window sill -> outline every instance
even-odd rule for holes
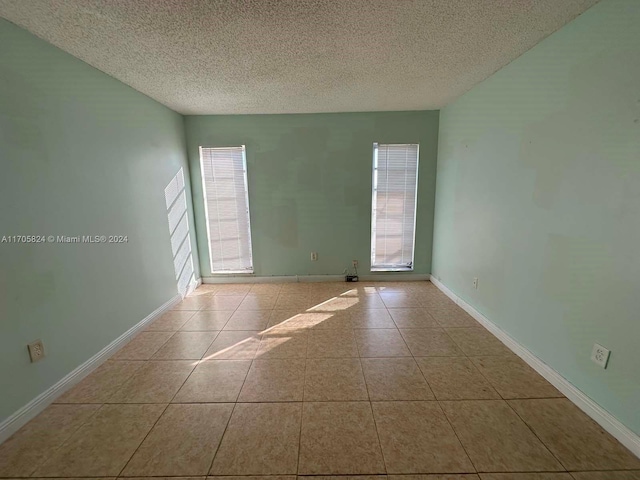
[[[410,267],[372,267],[370,271],[373,272],[412,272],[414,268]]]

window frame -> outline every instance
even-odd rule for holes
[[[203,202],[204,206],[208,248],[210,273],[213,275],[251,275],[255,273],[254,263],[252,239],[251,219],[249,198],[248,185],[248,177],[246,157],[246,147],[244,144],[239,146],[213,147],[199,146],[201,181],[202,179]],[[244,187],[244,192],[247,209],[248,232],[249,238],[249,253],[251,268],[247,270],[214,270],[213,263],[213,257],[211,249],[211,231],[209,218],[206,183],[205,176],[203,158],[203,150],[231,149],[242,148],[242,160]]]
[[[410,272],[414,270],[415,258],[416,230],[418,202],[417,202],[419,182],[419,157],[420,143],[399,143],[395,144],[389,143],[385,144],[374,142],[373,147],[372,191],[371,228],[371,245],[370,272]],[[382,265],[375,265],[375,248],[377,213],[377,200],[378,172],[378,151],[380,146],[416,146],[416,175],[414,201],[415,205],[413,220],[413,227],[412,231],[413,235],[410,265],[405,266],[396,264]]]

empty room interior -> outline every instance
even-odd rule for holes
[[[328,480],[640,480],[640,0],[0,0],[0,479]]]

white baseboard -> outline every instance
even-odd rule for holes
[[[181,300],[180,293],[176,295],[154,311],[91,358],[79,366],[41,394],[0,423],[0,444],[8,438],[52,403],[60,396],[84,378],[103,363],[130,340],[134,335],[159,316],[171,308]]]
[[[400,282],[417,281],[430,281],[430,274],[404,273],[373,273],[371,274],[359,275],[360,281],[368,281]]]
[[[202,277],[202,283],[207,284],[234,283],[284,283],[327,282],[344,282],[344,275],[314,275],[282,276],[256,276],[249,274],[240,276],[220,276]],[[429,274],[399,273],[381,273],[373,274],[359,275],[360,281],[385,281],[389,282],[398,281],[427,281],[431,278]]]
[[[452,291],[436,278],[431,275],[431,281],[434,285],[455,302],[501,341],[506,346],[554,386],[572,402],[638,457],[640,457],[640,436],[633,432],[610,413],[604,409],[555,370],[514,339]]]

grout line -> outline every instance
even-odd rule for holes
[[[151,427],[142,440],[138,445],[118,474],[117,477],[120,477],[135,455],[154,429],[168,408],[171,403],[167,403],[162,411]],[[152,405],[158,405],[157,403]]]
[[[195,370],[198,364],[195,364],[192,369],[180,386],[176,391],[172,397],[152,426],[143,439],[138,445],[135,450],[117,476],[120,477],[131,461],[135,455],[157,425],[160,420],[164,415],[171,404],[179,392],[184,386]],[[214,338],[209,346],[205,351],[198,362],[200,362],[210,347],[218,336],[220,332],[218,332],[214,337]],[[239,306],[241,302],[240,302],[234,311],[235,312]],[[153,354],[155,355],[159,349]],[[222,436],[220,442],[222,442]],[[228,424],[229,419],[226,423]],[[194,313],[192,317],[196,314]],[[172,335],[170,338],[174,337]],[[163,346],[167,343],[165,342]],[[226,425],[225,430],[226,432]]]
[[[251,362],[248,368],[241,386],[236,397],[235,402],[233,402],[233,407],[226,424],[217,446],[206,474],[208,476],[212,474],[212,470],[215,459],[221,447],[228,428],[235,411],[238,401],[241,392],[244,387],[255,358],[255,353],[253,359],[252,357]]]
[[[565,465],[560,458],[556,456],[552,450],[547,445],[538,435],[533,429],[520,415],[512,406],[506,399],[501,400],[513,411],[520,420],[531,432],[558,463],[565,471],[569,471]]]
[[[376,437],[378,441],[378,445],[382,460],[384,469],[385,475],[388,475],[388,471],[385,457],[380,438],[380,434],[378,428],[373,408],[371,397],[369,390],[367,379],[362,364],[362,357],[359,356],[358,358],[360,366],[364,380],[368,398],[367,402],[369,406],[372,417],[374,429],[376,433]],[[357,342],[356,341],[356,345],[359,349]]]
[[[394,330],[399,333],[405,345],[409,351],[410,355],[406,356],[391,356],[363,357],[360,346],[355,338],[355,330],[385,330],[376,328],[356,328],[352,322],[348,323],[350,328],[331,328],[327,329],[304,326],[302,329],[306,330],[306,341],[304,361],[304,371],[302,380],[303,384],[303,390],[302,401],[275,401],[239,402],[240,394],[246,383],[249,374],[258,356],[259,345],[250,361],[249,367],[246,371],[242,384],[234,401],[230,402],[180,402],[172,403],[181,389],[182,389],[197,367],[202,361],[208,350],[218,337],[235,313],[239,311],[245,311],[250,312],[255,310],[240,310],[243,301],[251,291],[252,286],[248,291],[243,294],[243,298],[236,308],[232,312],[225,324],[220,330],[214,330],[192,331],[201,333],[213,331],[217,332],[213,338],[209,346],[199,360],[189,359],[155,359],[151,358],[143,359],[116,359],[110,358],[107,360],[116,362],[125,361],[137,361],[146,365],[152,362],[175,361],[196,361],[195,365],[175,393],[169,403],[165,404],[163,402],[149,403],[136,402],[128,403],[109,403],[108,401],[97,403],[56,403],[59,405],[91,405],[98,406],[93,413],[55,448],[52,453],[36,466],[34,470],[30,475],[31,476],[43,465],[61,448],[82,428],[91,421],[102,408],[108,405],[164,405],[164,408],[141,442],[137,447],[118,475],[120,477],[135,455],[166,412],[170,405],[209,404],[234,404],[226,424],[206,475],[211,475],[211,471],[212,467],[223,441],[238,403],[257,404],[291,403],[300,404],[300,424],[297,466],[296,471],[299,476],[300,466],[301,443],[304,413],[304,403],[309,403],[305,400],[308,357],[309,351],[310,333],[314,331],[350,331],[356,345],[357,356],[341,357],[343,356],[334,357],[330,356],[314,357],[320,359],[327,359],[331,358],[348,359],[358,358],[367,393],[368,400],[321,400],[313,403],[325,403],[368,402],[372,416],[385,471],[387,471],[386,462],[382,448],[379,434],[374,412],[366,375],[365,376],[363,365],[363,359],[372,358],[380,358],[403,359],[412,358],[415,364],[417,364],[417,358],[423,358],[424,356],[420,356],[416,357],[409,347],[399,327],[393,328],[387,328],[386,330]],[[501,399],[481,399],[477,398],[463,399],[442,400],[437,398],[423,371],[418,364],[418,369],[428,386],[434,395],[435,400],[419,400],[425,402],[437,402],[438,406],[451,428],[474,468],[477,472],[477,468],[473,462],[446,413],[442,405],[442,401],[450,402],[500,401],[509,405],[509,407],[534,435],[540,442],[558,462],[561,467],[567,470],[563,463],[550,449],[535,432],[531,426],[522,418],[508,400],[519,400],[547,398],[555,399],[559,397],[530,397],[506,398],[499,392],[495,388],[485,375],[476,366],[470,358],[481,356],[504,356],[504,354],[500,355],[469,355],[464,352],[453,338],[449,335],[447,331],[429,311],[428,307],[423,306],[419,307],[397,307],[400,308],[424,308],[440,327],[439,330],[444,330],[447,335],[461,351],[462,355],[457,355],[453,356],[447,355],[439,356],[439,358],[465,358],[472,362],[473,367],[498,394]],[[275,308],[281,295],[305,295],[308,291],[283,293],[281,287],[276,294],[276,301],[270,309],[259,309],[254,311],[269,311],[269,319],[271,318],[273,311],[278,310],[288,311],[301,310],[301,313],[305,313],[308,309],[304,307],[288,308]],[[192,318],[199,312],[206,312],[229,311],[231,309],[223,310],[208,310],[199,309],[195,310],[170,310],[180,312],[192,312],[192,314],[182,326],[181,328]],[[179,329],[175,331],[166,331],[174,333],[150,356],[155,355],[162,348],[174,337],[176,333],[183,331]],[[112,395],[118,391],[135,376],[139,369],[136,372],[115,388]],[[396,308],[394,307],[387,307],[383,300],[382,300],[384,307],[376,308],[368,308],[364,309],[365,312],[371,310],[384,310],[390,316],[389,308]],[[340,294],[331,290],[326,293],[318,296],[326,296],[340,298]],[[494,337],[496,337],[480,324],[476,327],[445,327],[448,328],[482,328]],[[407,402],[411,400],[376,400],[380,402]],[[240,361],[245,361],[250,359],[217,359],[215,360]],[[260,331],[248,330],[226,330],[229,332],[250,331],[256,333]],[[344,310],[349,314],[360,310],[350,310],[351,305]],[[435,327],[413,327],[413,329],[418,329],[422,330]],[[583,471],[601,471],[606,472],[614,470],[580,470]],[[636,470],[617,469],[614,471],[639,471]],[[336,312],[328,312],[318,311],[318,313],[326,313],[335,315]],[[377,290],[372,296],[375,295],[382,299],[380,294]],[[144,330],[140,333],[147,332],[157,332],[153,330]],[[165,476],[149,476],[149,478],[160,478]],[[210,298],[214,298],[217,293],[212,293]],[[279,360],[286,360],[286,358],[275,358]],[[229,295],[219,295],[223,298]],[[433,358],[433,356],[426,356],[428,358]],[[4,477],[0,475],[0,478],[10,478]],[[356,477],[359,475],[348,475]],[[92,478],[103,478],[101,476]],[[312,474],[307,476],[316,476]],[[352,318],[348,315],[349,320]],[[262,341],[262,334],[260,338]]]
[[[304,361],[305,363],[303,377],[303,391],[302,400],[300,408],[300,423],[299,434],[298,451],[296,469],[296,474],[299,475],[300,471],[301,442],[302,438],[302,429],[304,418],[304,406],[306,391],[307,367],[307,354],[309,346],[308,343],[308,335],[307,333],[306,344]]]

